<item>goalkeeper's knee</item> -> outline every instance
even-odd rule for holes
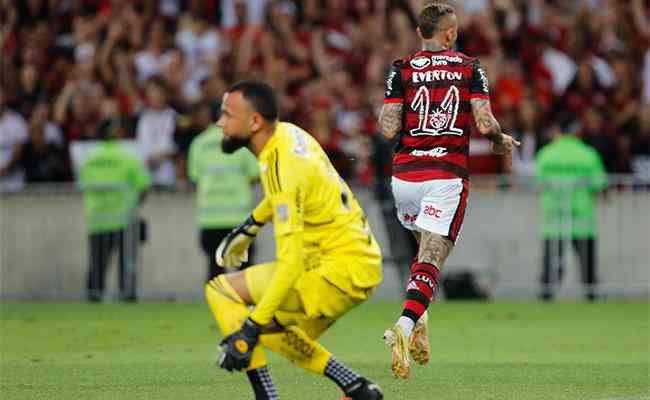
[[[227,335],[239,330],[244,321],[249,316],[250,311],[242,299],[229,283],[225,275],[221,275],[211,280],[206,286],[205,291],[206,299],[211,310],[223,334]]]

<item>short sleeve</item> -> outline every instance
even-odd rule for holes
[[[385,89],[385,96],[384,103],[403,103],[404,89],[401,73],[403,62],[402,60],[397,60],[392,64],[389,72],[386,79]]]
[[[470,99],[489,99],[489,84],[486,72],[480,64],[477,59],[472,65],[472,74],[470,86]]]

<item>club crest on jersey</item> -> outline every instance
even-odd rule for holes
[[[437,110],[432,113],[430,117],[431,121],[430,121],[433,128],[439,130],[446,126],[449,117],[450,117],[449,113],[443,112],[439,111],[441,110]]]
[[[418,57],[411,60],[410,63],[413,68],[419,70],[423,69],[431,65],[431,59],[427,57]]]

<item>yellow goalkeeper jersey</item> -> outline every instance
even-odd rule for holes
[[[313,137],[298,126],[284,122],[278,122],[275,131],[258,157],[265,197],[252,214],[260,222],[273,221],[276,244],[277,265],[275,273],[251,317],[260,324],[268,323],[298,279],[305,271],[316,269],[323,278],[353,298],[364,300],[372,289],[381,282],[381,252],[362,210],[350,189],[334,168],[324,151]]]

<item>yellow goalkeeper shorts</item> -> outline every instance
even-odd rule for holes
[[[372,290],[367,290],[367,295],[362,299],[357,296],[351,296],[332,284],[322,276],[320,268],[306,271],[299,277],[294,287],[289,293],[275,315],[275,319],[283,326],[298,325],[306,331],[309,336],[316,338],[339,318],[347,312],[365,300]],[[252,266],[244,270],[247,286],[253,301],[257,304],[261,299],[268,284],[271,280],[276,267],[276,263],[266,263]]]

